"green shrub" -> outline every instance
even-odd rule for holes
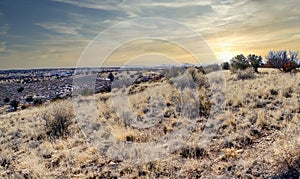
[[[231,72],[235,73],[236,72],[239,70],[244,70],[252,65],[250,63],[247,59],[243,54],[239,54],[241,55],[238,55],[231,60],[230,63],[231,64],[230,67]]]
[[[11,111],[17,111],[18,105],[19,105],[19,101],[15,100],[12,100],[10,103]]]
[[[36,106],[42,105],[43,104],[43,100],[40,98],[35,98],[33,101],[33,105]]]
[[[258,68],[262,65],[262,57],[254,54],[249,54],[247,57],[247,58],[242,54],[240,54],[233,58],[230,62],[230,68],[231,72],[235,73],[240,70],[244,70],[250,67],[252,67],[254,70],[254,72],[258,72]]]
[[[258,72],[258,68],[262,65],[262,57],[260,56],[258,56],[254,54],[249,54],[247,58],[247,60],[248,60],[250,64],[253,68],[256,73]]]
[[[26,102],[33,102],[33,100],[34,100],[32,96],[27,96],[25,99]]]
[[[7,97],[3,100],[5,103],[9,103],[10,102],[10,98]]]
[[[114,82],[114,76],[112,72],[110,72],[107,78],[112,82],[113,80]]]
[[[16,90],[20,93],[24,91],[24,87],[21,87]]]
[[[221,65],[223,70],[229,70],[230,66],[229,62],[223,62]]]

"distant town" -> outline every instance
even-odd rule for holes
[[[70,68],[68,69],[64,68],[62,69],[43,69],[21,70],[6,70],[0,71],[0,114],[6,112],[15,111],[19,109],[24,109],[30,106],[36,106],[48,101],[67,98],[72,95],[72,91],[76,88],[73,84],[73,79],[87,74],[88,73],[92,73],[97,76],[96,81],[94,92],[108,91],[111,84],[111,80],[107,78],[110,73],[119,69],[117,68],[111,68],[93,69],[89,68],[81,69]]]
[[[155,70],[168,69],[174,67],[188,67],[194,65],[188,64],[182,64],[184,65],[170,66],[165,65],[161,66],[143,67],[145,66],[117,67],[87,68],[69,68],[47,69],[10,70],[0,70],[0,114],[25,109],[31,106],[37,106],[49,101],[68,98],[74,95],[74,90],[81,87],[82,93],[90,93],[109,92],[111,89],[111,85],[114,78],[118,71],[139,71],[145,69],[157,69]],[[95,80],[93,84],[85,89],[81,86],[76,86],[73,81],[90,75]]]

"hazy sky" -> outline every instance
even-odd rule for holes
[[[201,35],[218,59],[224,59],[242,53],[246,55],[250,53],[266,56],[269,50],[289,49],[300,50],[300,0],[294,0],[194,0],[175,0],[171,1],[137,0],[0,0],[0,69],[25,68],[56,67],[63,67],[76,66],[82,52],[92,39],[101,32],[121,22],[138,18],[149,17],[161,17],[171,19],[184,24]],[[133,57],[133,52],[143,50],[144,42],[146,46],[161,45],[162,53],[173,52],[179,56],[185,56],[184,50],[176,51],[174,46],[163,42],[161,44],[156,41],[151,45],[148,40],[135,43],[130,47],[121,47],[122,54],[112,54],[122,62],[122,56],[129,54]],[[110,35],[117,39],[122,32]],[[136,33],[134,28],[131,33]],[[169,32],[164,32],[167,36]],[[148,48],[147,53],[151,53]]]

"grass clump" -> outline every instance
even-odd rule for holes
[[[69,127],[72,123],[72,119],[74,118],[74,114],[72,106],[70,102],[65,101],[61,101],[61,102],[54,103],[54,104],[50,106],[44,111],[43,112],[42,117],[46,124],[45,123],[45,127],[46,135],[51,139],[57,139],[59,138],[68,136],[70,134]]]
[[[255,78],[255,71],[253,69],[249,68],[248,68],[244,70],[239,70],[237,73],[237,77],[236,75],[237,80],[240,80],[251,79]]]

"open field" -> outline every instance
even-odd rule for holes
[[[93,178],[97,177],[104,178],[284,178],[299,178],[300,168],[300,73],[284,73],[270,69],[258,69],[262,73],[248,75],[242,74],[232,74],[228,71],[214,72],[204,75],[201,70],[193,67],[174,75],[172,70],[166,72],[156,71],[129,72],[125,71],[116,74],[111,92],[80,96],[74,99],[65,99],[47,103],[43,105],[14,112],[1,114],[0,121],[0,178]],[[127,149],[141,146],[137,152]],[[135,78],[126,85],[124,79]],[[150,148],[157,143],[158,147]],[[167,148],[160,147],[167,144]]]

